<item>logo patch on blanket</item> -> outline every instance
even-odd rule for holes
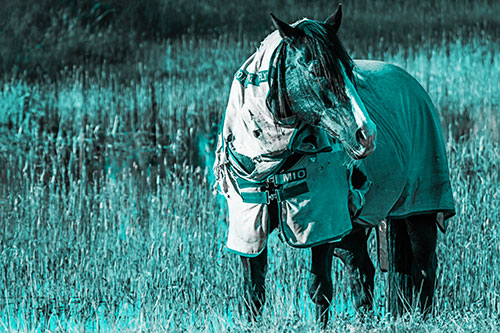
[[[275,177],[275,181],[277,184],[281,184],[293,182],[305,179],[307,177],[307,173],[305,168],[301,169],[284,173],[278,174]]]

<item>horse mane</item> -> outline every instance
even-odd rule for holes
[[[271,67],[270,80],[270,90],[266,100],[267,107],[271,110],[276,122],[282,125],[296,125],[296,119],[290,107],[290,103],[286,88],[285,72],[286,68],[286,43],[281,43],[274,55],[277,59],[276,68]]]
[[[353,72],[354,66],[354,62],[347,52],[342,43],[329,25],[316,21],[307,19],[303,19],[295,23],[295,27],[303,32],[303,37],[311,56],[319,61],[320,69],[323,75],[327,80],[328,84],[328,88],[336,94],[340,100],[345,101],[349,100],[345,90],[345,84],[343,74],[343,70],[345,70],[347,77],[355,84]],[[286,56],[286,50],[287,44],[283,42],[276,51],[277,63],[275,73],[270,73],[272,77],[269,96],[266,102],[279,122],[283,125],[283,120],[288,119],[293,119],[293,113],[289,106],[289,99],[286,92],[285,72]]]
[[[332,27],[326,24],[311,20],[303,20],[296,27],[305,32],[305,41],[309,49],[312,53],[312,57],[319,60],[321,66],[321,70],[327,79],[330,88],[341,99],[347,100],[348,98],[345,92],[345,83],[343,77],[341,63],[344,68],[349,79],[353,82],[353,73],[354,63],[334,31],[331,31]]]

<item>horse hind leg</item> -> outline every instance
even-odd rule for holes
[[[329,318],[329,308],[333,295],[333,287],[331,275],[332,256],[333,248],[331,244],[322,244],[324,245],[315,246],[311,248],[312,257],[310,274],[309,278],[308,291],[311,298],[316,307],[316,319],[321,325],[323,329],[326,328]]]
[[[413,287],[418,296],[418,307],[425,316],[432,312],[434,291],[435,289],[437,264],[436,251],[437,235],[436,214],[421,215],[413,216],[407,219],[407,229],[413,256],[413,263],[411,269],[411,274]]]
[[[389,309],[393,314],[400,315],[406,309],[413,307],[420,309],[425,317],[431,312],[436,279],[436,272],[437,262],[435,250],[436,249],[437,231],[435,214],[424,214],[398,220],[391,220],[389,226],[389,240],[391,268],[389,287]]]
[[[365,314],[372,310],[375,268],[368,254],[367,242],[369,234],[366,228],[355,227],[351,233],[345,237],[338,243],[334,243],[335,249],[333,254],[340,259],[344,264],[352,295],[355,309],[358,314]]]
[[[392,219],[388,221],[388,237],[389,259],[389,279],[387,289],[388,294],[387,301],[388,301],[387,308],[390,313],[396,316],[402,315],[405,310],[410,308],[412,295],[411,271],[412,258],[410,242],[407,231],[405,219]]]
[[[252,258],[241,256],[243,271],[244,284],[243,293],[243,298],[246,311],[249,317],[248,319],[253,322],[262,314],[262,309],[265,302],[265,278],[267,271],[267,247],[257,256]]]

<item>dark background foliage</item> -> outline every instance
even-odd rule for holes
[[[273,12],[284,20],[291,22],[304,16],[317,19],[324,19],[335,9],[336,3],[331,1],[282,0],[272,1],[255,0],[246,2],[214,0],[201,1],[181,0],[109,0],[105,1],[89,0],[3,0],[0,16],[0,70],[9,76],[21,74],[30,78],[38,78],[48,75],[54,77],[62,69],[76,65],[90,65],[105,62],[109,64],[132,63],[141,59],[139,53],[144,41],[155,41],[189,35],[205,38],[217,37],[225,33],[240,39],[243,35],[258,40],[272,29],[268,13]],[[500,6],[496,0],[470,1],[387,1],[347,0],[344,7],[345,15],[342,31],[345,40],[362,50],[375,42],[388,45],[397,43],[403,46],[416,44],[426,39],[437,40],[463,38],[485,33],[493,38],[500,36]]]

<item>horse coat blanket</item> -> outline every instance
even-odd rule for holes
[[[347,203],[348,192],[352,190],[348,177],[349,172],[344,163],[346,155],[337,143],[321,131],[299,125],[278,124],[266,102],[278,52],[283,44],[278,32],[274,32],[263,41],[260,47],[235,74],[216,155],[214,170],[218,184],[227,200],[229,213],[228,249],[241,255],[256,256],[265,248],[269,230],[268,194],[261,188],[271,180],[293,180],[280,183],[285,192],[278,196],[280,228],[289,244],[298,247],[306,247],[339,240],[352,229]],[[431,101],[421,86],[405,71],[395,66],[373,61],[356,61],[355,75],[357,91],[378,131],[376,152],[361,162],[360,167],[374,185],[365,193],[366,201],[357,222],[371,226],[376,225],[384,218],[398,218],[426,212],[444,212],[446,217],[453,215],[454,211],[445,152],[442,141],[439,123]],[[295,151],[307,155],[291,168],[283,170],[284,161]],[[304,139],[312,133],[316,138],[314,145]]]
[[[378,61],[356,60],[355,74],[358,92],[372,120],[377,125],[377,147],[373,154],[362,160],[361,166],[373,185],[366,195],[366,202],[358,219],[369,225],[376,225],[384,218],[394,219],[432,212],[443,213],[443,221],[452,216],[455,212],[445,149],[442,137],[439,119],[429,96],[417,81],[400,67]]]
[[[275,194],[278,204],[280,229],[285,240],[292,246],[307,247],[341,239],[352,230],[347,201],[349,191],[348,172],[344,164],[346,157],[341,144],[329,137],[323,131],[296,123],[292,125],[278,124],[266,101],[268,97],[270,82],[273,78],[274,62],[282,44],[282,39],[277,31],[265,39],[257,51],[242,66],[235,74],[216,155],[214,170],[220,189],[227,199],[229,216],[227,247],[230,251],[247,256],[256,256],[264,249],[270,230],[268,204],[271,198],[269,193],[261,189],[270,182],[279,187]],[[282,169],[293,153],[302,155],[292,166]],[[314,136],[313,142],[305,139]],[[330,223],[333,216],[335,223]]]

